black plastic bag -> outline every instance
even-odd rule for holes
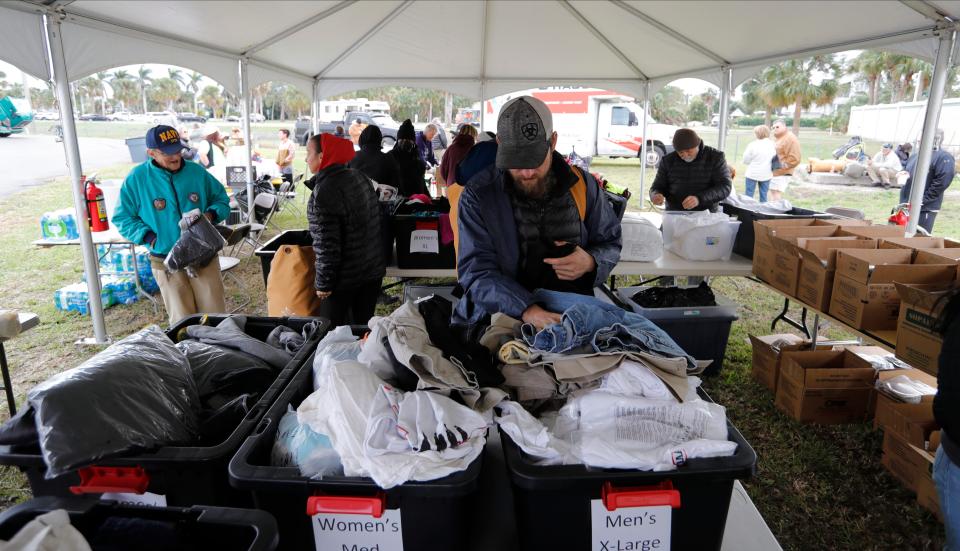
[[[225,241],[223,237],[206,216],[200,215],[194,222],[190,223],[188,227],[182,231],[180,237],[163,262],[167,269],[171,271],[189,270],[206,266],[212,260],[217,257],[217,253],[223,248]]]

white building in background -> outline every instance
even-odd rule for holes
[[[869,105],[852,107],[847,135],[857,135],[866,139],[896,143],[915,143],[919,141],[927,101],[887,104]],[[944,143],[953,149],[960,145],[960,98],[943,100],[939,126],[945,132]]]

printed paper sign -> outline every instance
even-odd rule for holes
[[[410,253],[439,253],[439,232],[436,230],[415,230],[411,233],[410,246]]]
[[[671,529],[672,511],[669,505],[647,507],[621,508],[611,511],[607,510],[601,499],[591,500],[592,524],[591,550],[596,551],[667,551],[671,549]]]
[[[165,495],[161,495],[149,492],[144,492],[143,494],[129,493],[105,493],[101,495],[101,500],[112,500],[117,501],[123,504],[159,507],[167,507],[167,500]]]
[[[387,509],[379,519],[368,515],[338,514],[321,513],[313,516],[312,521],[317,551],[335,550],[340,551],[403,551],[401,516],[399,509]]]

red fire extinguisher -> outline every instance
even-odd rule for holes
[[[87,208],[87,212],[91,232],[100,232],[109,230],[109,225],[104,195],[101,189],[96,186],[95,179],[85,180],[85,193]]]

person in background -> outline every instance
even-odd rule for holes
[[[442,122],[439,118],[436,117],[430,121],[437,129],[437,131],[431,141],[433,150],[439,162],[442,162],[443,155],[449,146],[448,138]]]
[[[932,234],[935,220],[942,206],[944,194],[952,182],[956,170],[954,157],[942,148],[944,133],[942,129],[937,129],[933,142],[934,149],[932,153],[923,196],[918,225]],[[919,156],[915,155],[909,159],[905,168],[908,177],[900,192],[900,203],[909,203],[913,181]]]
[[[457,165],[461,162],[475,143],[477,132],[476,128],[468,124],[461,126],[453,142],[442,157],[439,169],[437,175],[441,189],[445,189],[455,182]]]
[[[358,118],[351,123],[348,132],[350,139],[355,145],[359,145],[359,137],[363,130],[367,126]]]
[[[293,174],[292,164],[295,157],[296,146],[290,138],[290,133],[288,129],[279,129],[278,134],[279,142],[276,162],[281,172],[282,179],[287,182],[292,182]]]
[[[366,325],[374,313],[386,265],[383,253],[378,198],[369,179],[361,172],[347,166],[354,156],[354,150],[350,141],[326,133],[313,136],[308,140],[306,163],[314,175],[306,184],[312,191],[308,205],[307,216],[316,256],[316,294],[322,301],[317,315],[330,319],[333,326],[352,324]]]
[[[755,188],[759,187],[759,199],[761,203],[766,202],[770,180],[772,176],[772,161],[777,155],[776,147],[773,141],[769,139],[770,135],[770,128],[764,125],[754,127],[755,140],[748,145],[743,156],[743,162],[747,167],[745,173],[745,195],[753,198]]]
[[[430,168],[437,166],[438,162],[434,154],[433,145],[433,139],[436,135],[438,131],[437,126],[431,123],[427,125],[422,132],[417,132],[416,137],[416,145],[421,159],[428,164]]]
[[[374,181],[379,184],[390,186],[398,190],[400,189],[400,168],[395,158],[382,151],[382,134],[380,128],[375,125],[368,125],[361,134],[359,140],[360,149],[349,163],[349,167],[358,170]]]
[[[912,144],[908,143],[904,143],[897,146],[895,152],[900,161],[902,166],[905,166],[909,158],[912,151]]]
[[[230,146],[240,146],[244,145],[244,140],[242,134],[241,128],[234,127],[231,131],[231,136],[230,138],[231,142]]]
[[[891,179],[895,179],[898,172],[902,171],[903,167],[898,157],[894,151],[892,143],[885,143],[880,151],[872,158],[867,161],[867,172],[871,179],[874,186],[881,186],[887,189],[891,184]]]
[[[340,138],[345,138],[346,137],[344,129],[342,125],[337,125],[335,129],[335,131],[334,136]]]
[[[937,383],[937,391],[933,403],[933,411],[936,422],[941,428],[941,443],[936,452],[933,468],[933,478],[938,491],[940,508],[943,518],[946,534],[945,549],[953,550],[960,549],[960,370],[957,369],[960,356],[960,293],[954,290],[952,295],[947,299],[939,320],[939,331],[943,339],[943,344],[938,362]]]
[[[654,205],[661,206],[665,204],[668,211],[717,210],[718,204],[730,194],[732,187],[728,166],[723,152],[704,144],[694,130],[687,128],[681,128],[675,132],[672,141],[674,151],[663,157],[650,191],[651,200]]]
[[[780,167],[774,170],[770,184],[769,200],[778,201],[782,199],[791,179],[795,168],[799,165],[801,158],[801,150],[798,138],[788,129],[783,119],[778,119],[772,124],[771,129],[776,140],[776,149]]]
[[[163,263],[164,259],[180,237],[181,230],[180,223],[185,213],[197,209],[214,224],[226,219],[230,211],[229,200],[222,185],[198,164],[184,161],[181,154],[186,147],[176,129],[161,125],[149,129],[146,134],[147,153],[150,159],[131,170],[123,183],[113,220],[120,234],[132,243],[145,246],[149,249],[152,272],[160,288],[161,294],[171,326],[186,316],[198,313],[218,313],[226,311],[223,286],[218,261],[213,261],[199,270],[196,278],[189,277],[185,271],[169,273]]]
[[[419,154],[416,142],[417,136],[411,121],[407,118],[401,125],[397,132],[397,142],[389,154],[396,160],[400,170],[400,195],[406,197],[417,194],[429,194],[424,178],[427,169],[426,164],[422,159]]]
[[[197,142],[198,155],[200,159],[200,164],[205,168],[210,169],[216,166],[224,166],[225,160],[225,147],[221,136],[217,127],[209,124],[203,127],[200,132],[202,139]]]

